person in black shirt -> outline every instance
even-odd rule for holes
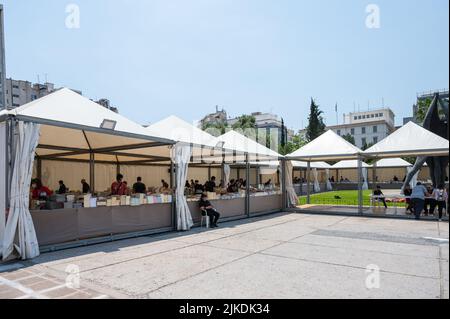
[[[373,193],[373,195],[378,197],[377,200],[383,203],[386,209],[387,207],[387,206],[384,195],[381,189],[381,186],[378,185],[376,190]]]
[[[408,198],[405,199],[405,201],[407,205],[406,209],[406,213],[410,212],[413,213],[412,209],[411,200],[412,190],[410,186],[411,185],[406,185],[403,191],[404,196]]]
[[[199,206],[201,210],[206,212],[210,219],[210,224],[212,228],[214,228],[218,227],[217,223],[220,217],[220,215],[217,211],[207,199],[207,195],[206,194],[202,194],[199,204]]]
[[[211,180],[205,183],[205,191],[208,192],[214,192],[216,187],[216,178],[214,175],[212,178],[211,176]]]
[[[133,192],[136,194],[145,194],[146,192],[146,185],[142,182],[142,178],[138,176],[137,181],[133,186]]]
[[[63,181],[61,181],[63,180],[59,181],[59,189],[57,193],[58,194],[66,194],[67,192],[68,191],[66,186],[65,186]]]
[[[83,179],[81,180],[82,188],[82,192],[83,194],[87,194],[91,192],[90,185],[85,181],[87,180]]]
[[[194,184],[194,188],[195,194],[203,194],[203,193],[205,190],[204,186],[200,184],[198,180],[196,180]]]

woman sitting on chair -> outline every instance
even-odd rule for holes
[[[217,211],[207,199],[207,195],[206,194],[202,194],[199,204],[200,209],[208,215],[210,219],[210,224],[212,228],[214,228],[218,227],[217,223],[220,217],[220,215]]]

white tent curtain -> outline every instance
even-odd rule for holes
[[[230,165],[226,164],[225,163],[223,168],[224,170],[224,187],[228,187],[229,181],[230,183],[231,169]]]
[[[368,169],[364,167],[363,169],[362,167],[363,183],[362,188],[363,190],[367,190],[369,189],[368,182]]]
[[[327,191],[332,191],[333,189],[330,179],[330,170],[328,169],[325,170],[326,174],[326,187]]]
[[[314,192],[318,193],[319,192],[321,191],[320,186],[318,179],[318,172],[317,168],[315,168],[311,171],[313,172],[314,180]]]
[[[419,173],[420,173],[420,169],[412,178],[410,182],[410,187],[413,188],[417,185]],[[408,167],[406,168],[408,175],[413,169],[413,167]]]
[[[298,199],[297,194],[293,186],[293,166],[292,161],[286,161],[286,179],[285,177],[288,205],[290,207],[297,207],[298,203]]]
[[[36,257],[40,254],[39,247],[33,223],[29,209],[29,193],[32,175],[35,152],[39,139],[40,125],[33,123],[29,123],[19,122],[16,128],[15,155],[11,186],[10,211],[6,226],[3,244],[3,259],[9,258],[15,247],[22,259],[30,259]],[[17,231],[18,243],[14,243]]]
[[[177,225],[177,230],[183,231],[190,230],[193,225],[192,215],[188,206],[186,198],[184,193],[185,187],[185,182],[187,178],[190,159],[192,155],[192,150],[191,146],[178,143],[173,147],[172,152],[172,160],[176,165],[176,191],[175,195],[176,203]]]
[[[5,122],[0,123],[0,254],[2,253],[3,242],[5,227],[6,200],[5,184],[6,182],[5,175],[6,177],[6,156],[7,152],[6,137],[6,126]]]

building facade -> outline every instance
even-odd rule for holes
[[[363,112],[357,112],[346,114],[344,116],[344,124],[333,126],[329,126],[328,129],[332,130],[337,134],[341,136],[351,135],[354,139],[357,147],[363,148],[377,143],[395,131],[395,114],[391,109],[387,108],[380,109]]]
[[[59,89],[52,83],[37,84],[37,83],[34,84],[28,81],[10,79],[6,79],[4,90],[4,94],[5,104],[6,109],[10,110],[28,103],[45,96]],[[111,106],[110,101],[107,99],[103,98],[95,102],[112,111],[118,113],[117,107]],[[81,95],[83,95],[81,91],[71,89],[74,91]]]
[[[254,112],[248,115],[255,118],[256,130],[256,138],[258,142],[263,143],[267,146],[276,151],[278,151],[278,147],[284,142],[292,141],[295,132],[286,128],[281,118],[277,115],[269,113]],[[209,126],[219,127],[220,126],[224,126],[230,129],[239,121],[239,117],[230,118],[224,109],[220,110],[216,106],[216,112],[206,115],[200,122],[200,127],[204,129]],[[267,140],[271,141],[268,146]],[[269,139],[265,138],[269,136]]]

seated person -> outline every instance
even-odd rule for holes
[[[43,185],[40,179],[36,179],[32,181],[31,186],[31,191],[32,199],[35,200],[45,200],[49,198],[53,193],[50,189]]]
[[[216,178],[214,175],[212,178],[211,176],[211,180],[205,183],[205,191],[208,192],[214,192],[216,187]]]
[[[387,206],[384,195],[381,189],[381,186],[378,185],[376,190],[374,190],[373,195],[377,197],[376,200],[383,203],[386,209],[387,207]]]
[[[159,189],[160,193],[165,193],[170,191],[170,189],[169,185],[165,180],[161,180],[161,184],[162,184],[161,188]]]
[[[239,192],[239,187],[237,185],[236,180],[232,179],[230,182],[230,183],[227,189],[227,192],[231,193],[235,193]]]
[[[199,206],[201,210],[206,212],[207,215],[210,219],[210,227],[214,228],[218,227],[217,223],[220,217],[220,215],[217,211],[207,199],[207,195],[206,194],[202,194],[199,204]]]
[[[63,181],[61,179],[59,182],[59,188],[57,192],[57,194],[65,194],[69,191],[68,190]]]
[[[399,182],[399,178],[396,176],[394,176],[393,179],[394,182]]]
[[[82,192],[83,194],[87,194],[91,192],[90,187],[90,185],[85,181],[87,180],[83,179],[81,180],[82,188]]]
[[[138,176],[137,181],[133,186],[133,192],[136,194],[145,194],[146,192],[146,185],[142,182],[142,178]]]
[[[198,180],[197,179],[194,183],[194,188],[195,194],[203,194],[205,190],[205,187],[204,186],[200,184]]]
[[[123,182],[123,176],[122,174],[118,174],[116,178],[116,181],[112,183],[111,190],[111,194],[114,195],[119,195],[119,196],[123,195],[127,195],[127,187],[126,183]]]

